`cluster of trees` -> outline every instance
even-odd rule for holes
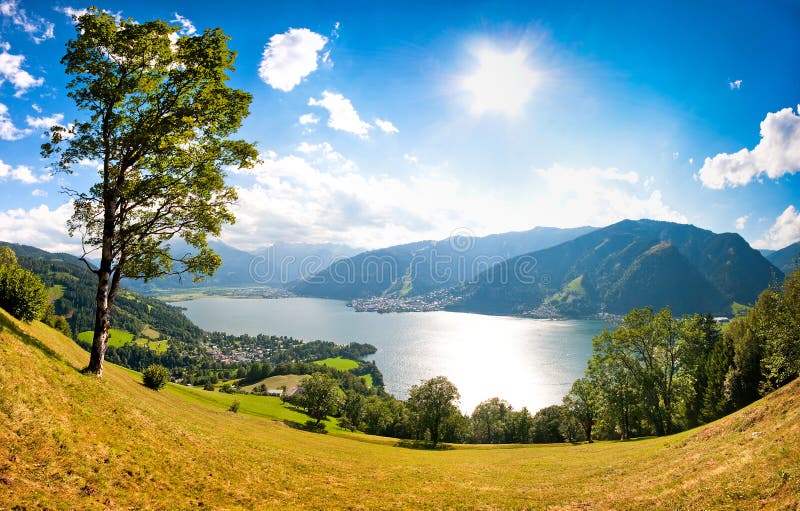
[[[16,318],[26,322],[42,319],[48,311],[49,303],[47,289],[38,276],[18,265],[16,255],[10,248],[3,246],[0,250],[0,306]]]
[[[668,308],[656,312],[649,308],[632,310],[614,331],[605,331],[594,340],[594,351],[584,378],[577,380],[564,400],[564,406],[583,430],[585,438],[628,438],[632,436],[668,434],[712,421],[743,407],[800,375],[800,270],[786,277],[782,285],[764,291],[746,315],[736,317],[723,328],[709,316],[696,315],[674,318]]]

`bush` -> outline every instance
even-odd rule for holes
[[[215,389],[214,385],[209,381],[206,381],[203,388],[204,390],[213,392]]]
[[[170,373],[168,369],[158,364],[152,364],[145,369],[142,374],[144,385],[157,391],[165,387],[170,378]]]
[[[235,401],[230,405],[229,410],[230,412],[237,413],[240,407],[240,403],[237,399],[237,401]]]
[[[39,277],[21,267],[9,264],[0,265],[0,306],[16,318],[26,322],[30,322],[43,317],[47,311],[49,304],[47,290]]]

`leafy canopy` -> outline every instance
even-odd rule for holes
[[[70,190],[76,208],[69,224],[70,234],[81,233],[86,253],[100,250],[101,264],[110,260],[121,277],[148,279],[174,273],[211,274],[222,262],[206,245],[207,234],[218,235],[223,224],[235,221],[229,207],[236,199],[235,190],[224,185],[224,167],[250,167],[258,160],[254,145],[242,140],[229,140],[247,115],[251,94],[227,87],[228,72],[233,70],[235,54],[227,48],[227,38],[219,28],[199,35],[178,37],[176,27],[160,20],[138,23],[132,20],[118,19],[94,7],[77,19],[78,37],[70,41],[62,61],[70,78],[68,95],[87,116],[69,128],[58,126],[51,129],[51,140],[42,146],[43,157],[58,156],[55,169],[69,173],[76,164],[89,160],[98,166],[100,180],[86,192]],[[167,242],[178,235],[198,251],[171,256]]]

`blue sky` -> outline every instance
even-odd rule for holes
[[[604,225],[625,218],[651,218],[686,222],[719,232],[738,232],[757,248],[779,248],[800,239],[800,30],[800,4],[790,2],[732,3],[622,3],[612,4],[548,2],[405,2],[392,7],[383,2],[225,2],[153,2],[102,2],[98,7],[142,21],[157,18],[176,21],[183,33],[221,26],[239,57],[230,84],[253,93],[253,105],[239,135],[258,144],[264,163],[251,171],[230,170],[229,183],[239,188],[238,223],[224,230],[223,241],[248,250],[276,241],[337,242],[373,247],[446,236],[464,228],[481,235],[537,226]],[[59,60],[75,30],[68,13],[86,6],[71,3],[0,0],[0,239],[72,251],[77,243],[66,235],[63,223],[71,209],[61,187],[87,188],[96,176],[90,162],[70,176],[49,176],[38,154],[42,131],[51,123],[67,124],[78,116],[64,92],[66,78]]]

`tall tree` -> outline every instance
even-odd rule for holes
[[[479,403],[473,412],[471,416],[473,440],[477,443],[507,443],[509,434],[509,421],[513,408],[509,403],[496,397],[495,397]]]
[[[455,385],[443,376],[438,376],[413,386],[410,390],[407,403],[419,432],[425,432],[429,434],[431,443],[435,446],[440,441],[441,426],[451,415],[459,413],[456,404],[461,397]]]
[[[227,48],[228,37],[218,28],[193,36],[177,36],[178,28],[160,20],[139,23],[130,19],[119,19],[94,8],[76,19],[77,38],[69,41],[62,61],[70,78],[68,95],[85,117],[75,121],[73,128],[52,127],[50,141],[42,145],[43,157],[57,157],[54,169],[68,173],[81,161],[97,161],[100,179],[87,191],[70,190],[75,211],[68,224],[70,235],[81,234],[85,260],[88,255],[100,259],[97,268],[86,264],[98,276],[93,340],[88,371],[102,377],[112,309],[122,277],[149,279],[188,272],[196,279],[213,273],[222,261],[207,245],[207,235],[218,235],[223,224],[235,221],[229,207],[236,199],[235,190],[225,185],[223,168],[252,166],[258,159],[254,144],[231,138],[249,112],[250,94],[227,86],[228,72],[233,70],[235,54]],[[172,255],[168,242],[178,236],[194,249],[191,253]]]
[[[300,397],[300,403],[302,407],[306,409],[308,415],[317,420],[315,425],[317,425],[329,415],[335,414],[345,399],[345,395],[333,378],[324,373],[315,373],[310,376],[305,377],[301,383],[303,391]]]
[[[594,384],[586,378],[580,378],[574,382],[569,393],[563,399],[563,403],[566,410],[574,416],[582,427],[586,439],[590,444],[592,441],[592,429],[595,423],[597,412],[596,400],[595,396],[596,392]]]

